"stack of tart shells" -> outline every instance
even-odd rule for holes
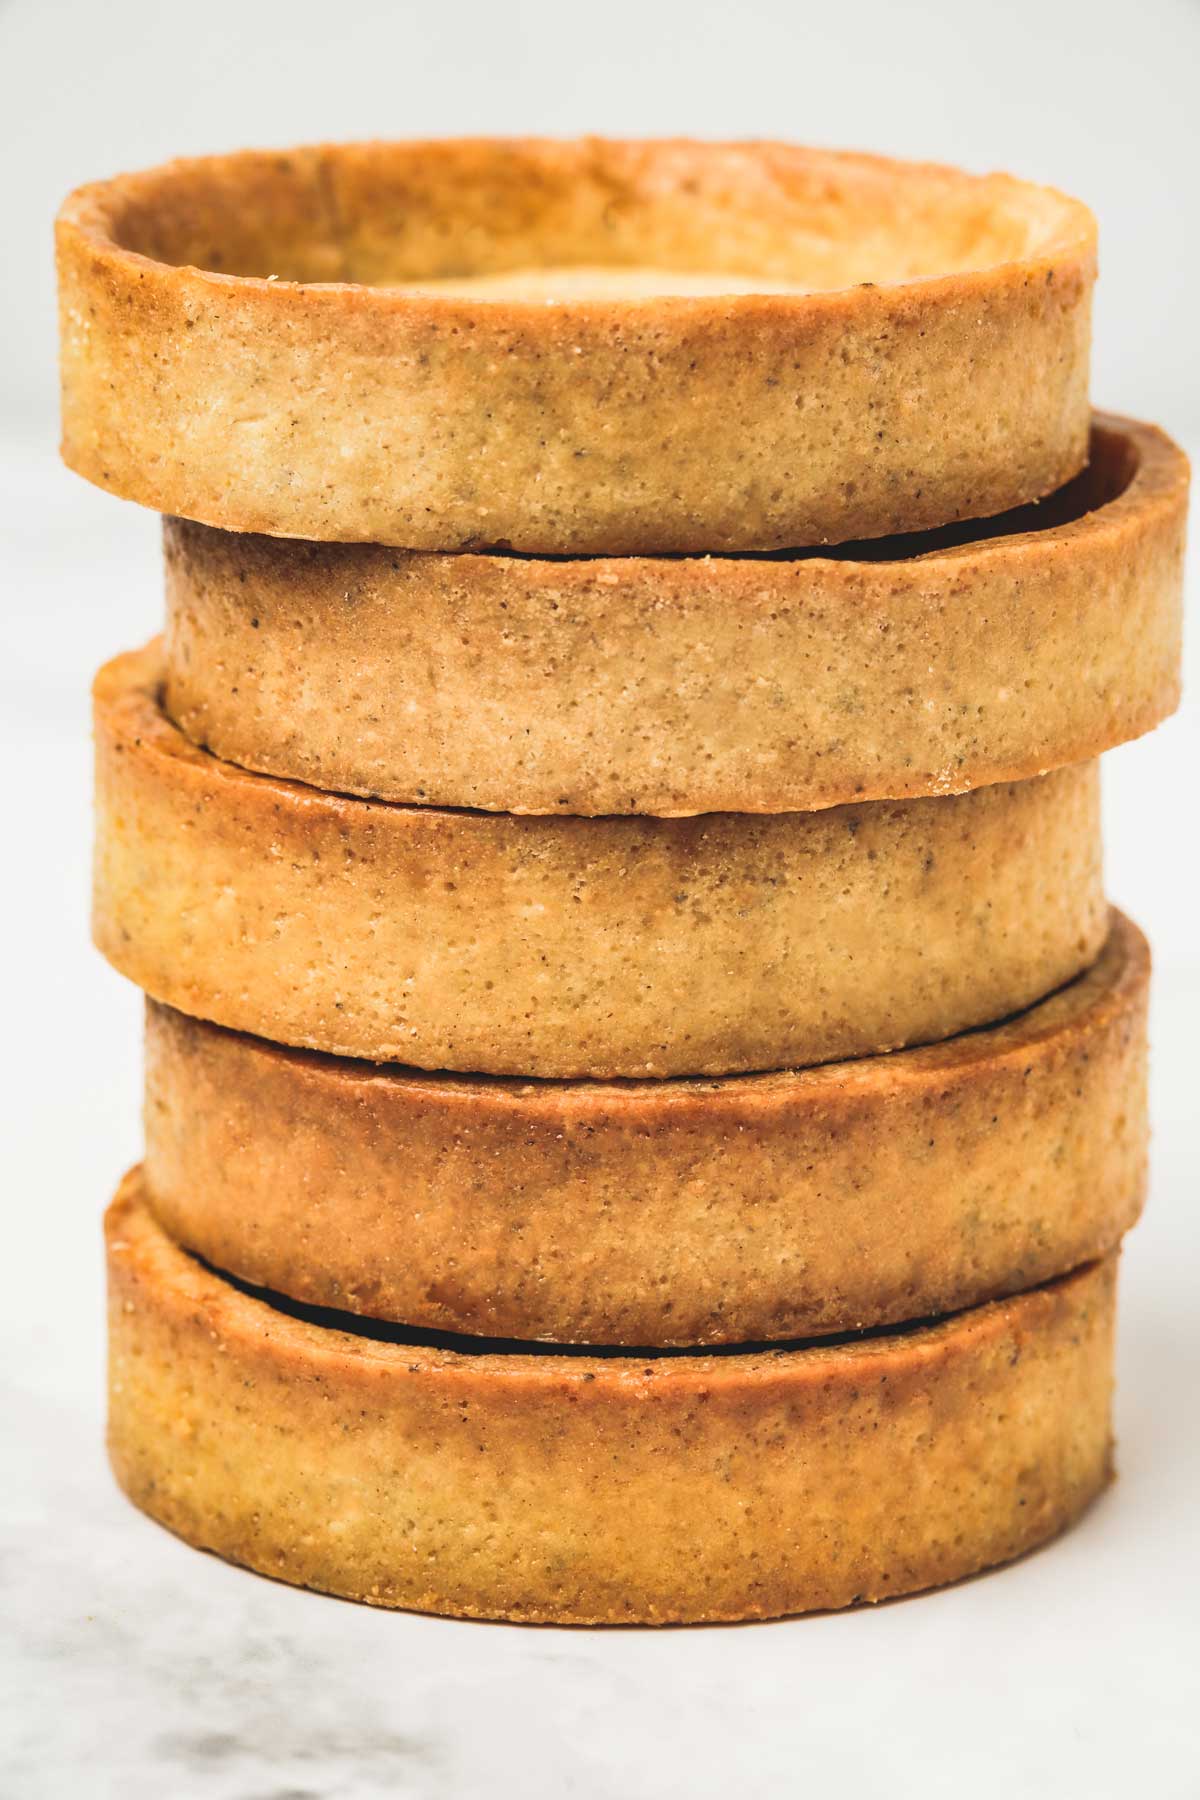
[[[352,145],[190,160],[78,190],[58,217],[65,460],[85,477],[165,515],[166,633],[98,674],[94,936],[112,964],[146,990],[146,1155],[109,1208],[111,1461],[129,1498],[186,1540],[277,1578],[380,1605],[526,1622],[654,1623],[770,1617],[915,1592],[1017,1557],[1073,1521],[1110,1478],[1113,1305],[1118,1248],[1145,1186],[1147,944],[1103,899],[1096,759],[1177,705],[1187,462],[1156,428],[1088,410],[1095,222],[1078,202],[1010,178],[769,144],[477,141]]]

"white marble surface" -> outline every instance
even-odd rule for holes
[[[1194,1019],[1200,999],[1195,788],[1200,723],[1193,712],[1108,760],[1110,889],[1151,930],[1159,953],[1154,1015],[1156,1147],[1152,1203],[1126,1254],[1119,1370],[1120,1480],[1071,1536],[1018,1565],[943,1593],[855,1614],[740,1628],[603,1633],[472,1625],[380,1613],[289,1590],[195,1553],[132,1511],[114,1489],[103,1461],[100,1212],[119,1171],[138,1154],[138,998],[91,954],[85,937],[90,774],[85,692],[95,662],[152,632],[158,608],[155,523],[59,472],[49,448],[0,447],[4,545],[0,637],[5,843],[12,857],[0,894],[6,969],[6,1215],[0,1492],[3,1562],[0,1691],[7,1799],[374,1800],[374,1796],[466,1797],[767,1796],[810,1790],[867,1799],[920,1790],[923,1795],[1188,1798],[1200,1792],[1197,1645],[1200,1342],[1195,1295],[1200,1226]]]

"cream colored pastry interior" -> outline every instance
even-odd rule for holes
[[[468,276],[452,276],[403,285],[401,292],[498,300],[536,301],[551,304],[575,301],[761,294],[802,294],[812,290],[802,283],[723,270],[684,270],[644,265],[549,264]]]

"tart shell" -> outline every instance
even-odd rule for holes
[[[155,1213],[173,1239],[240,1278],[304,1301],[442,1331],[577,1343],[696,1345],[813,1336],[949,1312],[1034,1285],[1111,1249],[1139,1215],[1145,1186],[1147,944],[1118,913],[1096,967],[1011,1023],[925,1048],[788,1074],[652,1083],[539,1083],[427,1076],[284,1049],[149,1005],[146,1041],[146,1188]]]
[[[165,708],[190,738],[232,762],[333,790],[406,802],[549,814],[773,812],[946,793],[1026,777],[1092,757],[1157,725],[1178,703],[1187,458],[1153,427],[1096,416],[1088,470],[1052,500],[985,525],[860,546],[841,556],[547,559],[445,555],[245,537],[175,520],[166,521]]]
[[[154,648],[109,663],[96,680],[97,830],[93,919],[96,942],[117,968],[177,1010],[284,1043],[414,1066],[536,1076],[709,1074],[821,1062],[941,1037],[1015,1012],[1081,972],[1101,950],[1108,924],[1101,888],[1097,773],[1094,763],[961,796],[757,817],[538,819],[398,806],[342,797],[242,771],[195,748],[161,712],[159,656]]]
[[[1018,1556],[1071,1522],[1108,1480],[1115,1256],[1043,1288],[932,1324],[842,1343],[714,1355],[480,1354],[355,1334],[288,1313],[234,1286],[178,1250],[152,1221],[135,1171],[109,1211],[110,1453],[119,1483],[138,1506],[190,1542],[279,1579],[384,1606],[526,1622],[628,1624],[760,1618],[876,1600],[937,1585]]]
[[[1009,178],[766,143],[471,141],[328,146],[187,160],[77,190],[58,216],[64,458],[91,481],[155,509],[239,531],[450,550],[495,546],[554,553],[750,550],[842,541],[994,514],[1055,489],[1078,471],[1086,454],[1095,221],[1077,201]],[[545,266],[630,271],[631,293],[546,303]],[[672,269],[685,289],[708,270],[718,292],[670,294]],[[503,293],[505,274],[533,270],[528,297]],[[657,294],[636,271],[665,270]]]

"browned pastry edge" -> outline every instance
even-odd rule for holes
[[[150,1004],[146,1017],[146,1185],[150,1203],[170,1235],[220,1268],[303,1301],[445,1331],[559,1342],[696,1345],[811,1336],[948,1312],[1039,1283],[1112,1248],[1140,1211],[1145,1185],[1147,943],[1134,926],[1116,913],[1105,951],[1089,973],[1010,1023],[922,1049],[780,1075],[650,1083],[541,1083],[431,1076],[286,1050]]]
[[[928,1588],[1019,1555],[1071,1523],[1109,1478],[1114,1256],[1045,1287],[934,1324],[833,1345],[648,1359],[554,1354],[478,1354],[374,1339],[291,1316],[232,1286],[170,1244],[143,1205],[136,1171],[109,1212],[110,1453],[120,1485],[141,1508],[191,1542],[277,1578],[389,1607],[546,1623],[659,1623],[765,1617],[840,1606]]]
[[[329,789],[399,801],[540,814],[775,812],[961,791],[1088,759],[1158,724],[1178,703],[1188,459],[1154,427],[1095,415],[1088,470],[1053,499],[987,524],[860,546],[839,557],[542,560],[428,553],[239,536],[176,520],[166,521],[165,709],[190,738],[239,765]]]
[[[493,546],[556,553],[747,550],[843,541],[987,516],[1054,490],[1078,471],[1086,454],[1095,221],[1077,201],[1009,178],[780,145],[522,139],[329,146],[186,160],[76,190],[57,219],[64,457],[97,484],[159,510],[242,531],[448,550]],[[706,269],[801,283],[809,292],[544,302],[405,292],[402,284],[530,266],[596,263]]]

